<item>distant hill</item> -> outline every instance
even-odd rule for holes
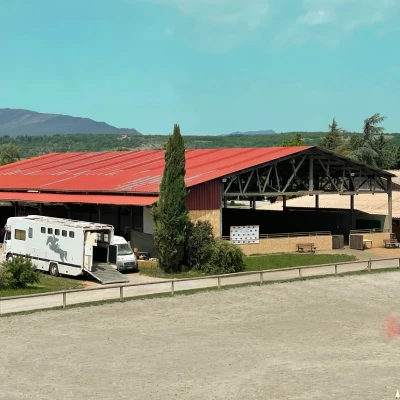
[[[262,135],[271,134],[275,134],[277,133],[273,130],[262,130],[258,131],[253,131],[239,132],[239,131],[228,134],[229,136],[240,135]]]
[[[120,134],[141,135],[141,133],[134,129],[118,128],[110,125],[104,122],[98,122],[88,118],[74,117],[66,115],[40,113],[28,110],[16,109],[0,108],[0,135],[16,136],[21,135],[35,136],[42,135],[67,134],[87,133],[104,134]]]

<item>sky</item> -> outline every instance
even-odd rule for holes
[[[333,117],[347,131],[361,131],[364,119],[376,113],[386,116],[385,127],[388,132],[400,132],[400,23],[400,0],[67,0],[0,0],[0,108],[20,108],[49,113],[57,113],[90,118],[124,128],[135,128],[145,134],[165,134],[171,132],[174,123],[180,123],[182,134],[225,134],[229,132],[272,129],[278,132],[297,131],[326,131]]]

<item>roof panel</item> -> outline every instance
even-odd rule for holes
[[[27,190],[73,192],[151,193],[158,193],[164,167],[164,151],[158,150],[136,151],[123,152],[75,153],[54,153],[0,167],[0,178],[2,190]],[[308,146],[297,147],[208,149],[186,150],[186,178],[187,186],[192,186],[281,158],[312,148]]]
[[[72,203],[95,204],[107,204],[124,205],[147,206],[154,204],[158,200],[158,196],[143,196],[121,195],[103,195],[81,194],[67,194],[45,193],[15,192],[0,192],[0,200],[5,201],[19,201],[45,203]]]

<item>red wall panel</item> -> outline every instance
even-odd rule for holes
[[[186,204],[189,210],[219,210],[221,206],[221,200],[222,196],[221,189],[221,183],[220,179],[215,179],[208,182],[194,186],[189,188],[189,193],[186,199]]]

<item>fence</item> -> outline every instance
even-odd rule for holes
[[[69,305],[73,305],[108,300],[118,300],[122,301],[127,298],[140,297],[150,295],[166,293],[174,295],[176,291],[183,291],[208,288],[220,288],[231,285],[252,284],[261,284],[270,282],[290,280],[315,276],[334,275],[365,270],[395,268],[400,270],[400,258],[382,258],[384,259],[368,260],[310,266],[304,266],[269,270],[244,272],[231,274],[199,277],[195,278],[163,280],[146,283],[132,283],[83,289],[72,290],[29,295],[0,298],[0,314],[61,307],[65,308]]]
[[[265,234],[260,234],[259,237],[261,239],[284,238],[303,237],[325,236],[330,236],[332,232],[328,231],[316,231],[314,232],[297,232],[287,233]],[[222,239],[230,241],[230,236],[223,236]]]
[[[390,229],[386,228],[384,229],[370,229],[352,230],[350,231],[350,235],[357,234],[380,233],[390,233]]]

